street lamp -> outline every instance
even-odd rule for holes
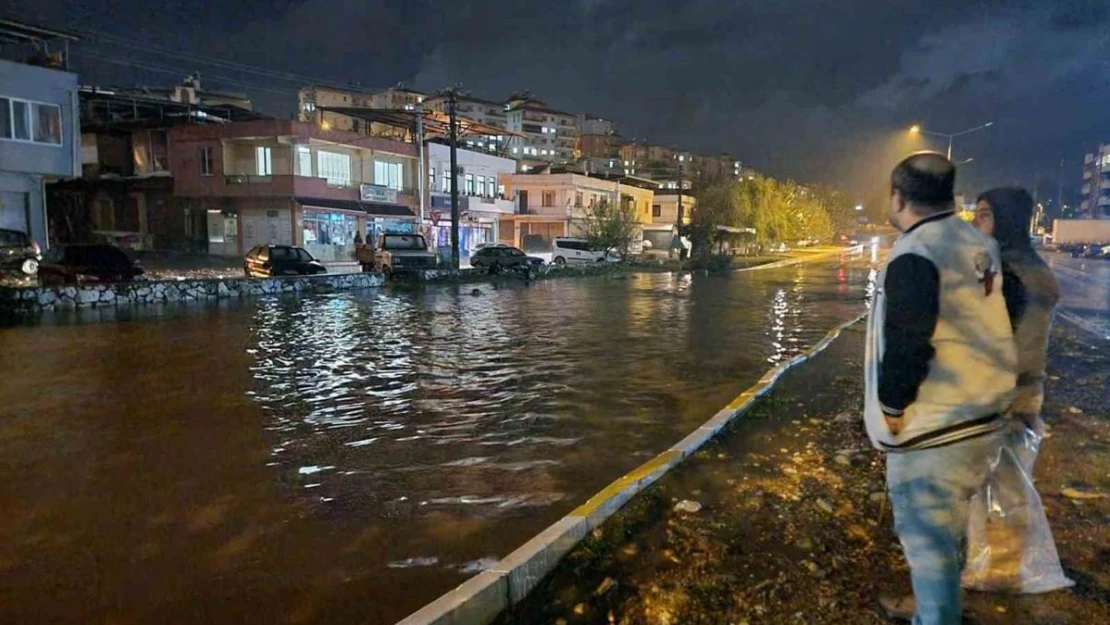
[[[988,128],[994,125],[992,121],[979,126],[975,127],[955,133],[947,133],[935,132],[923,129],[921,126],[916,124],[910,127],[911,134],[923,134],[935,136],[948,139],[948,144],[947,157],[951,160],[952,154],[953,142],[954,138],[960,136]]]

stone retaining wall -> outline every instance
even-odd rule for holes
[[[382,286],[384,279],[380,273],[350,273],[312,276],[295,276],[257,279],[237,278],[165,281],[138,281],[126,284],[44,287],[28,287],[0,288],[0,312],[33,312],[84,307],[104,307],[125,305],[254,297],[273,294],[336,290],[347,290]]]

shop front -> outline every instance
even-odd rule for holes
[[[414,215],[408,207],[400,205],[370,203],[351,200],[335,200],[296,198],[302,207],[299,212],[301,243],[312,255],[323,262],[341,263],[355,261],[357,243],[371,242],[383,232],[398,233],[412,233],[415,228]]]

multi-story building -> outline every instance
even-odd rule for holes
[[[1081,190],[1080,211],[1086,217],[1099,219],[1110,218],[1110,144],[1101,144],[1096,152],[1087,154],[1084,159],[1083,172],[1083,184]]]
[[[489,128],[489,132],[477,133],[469,133],[460,139],[460,144],[470,150],[483,151],[493,154],[504,155],[508,154],[511,145],[515,145],[512,135],[494,131],[507,128],[505,103],[468,96],[457,96],[456,101],[456,113],[464,130],[472,123]],[[446,97],[439,95],[428,97],[425,103],[425,110],[445,115],[450,111]]]
[[[108,238],[124,248],[207,252],[206,215],[173,194],[173,181],[169,163],[169,129],[176,126],[216,124],[262,118],[260,114],[231,105],[202,106],[188,99],[184,102],[164,96],[166,90],[150,90],[164,97],[134,95],[136,91],[84,87],[80,90],[81,146],[81,178],[46,185],[47,198],[55,224],[51,238],[57,242],[75,242]]]
[[[391,110],[413,110],[416,104],[426,98],[426,94],[399,86],[381,90],[367,90],[355,88],[346,89],[323,86],[309,86],[301,89],[298,94],[298,121],[315,123],[326,130],[336,130],[377,135],[392,135],[397,129],[384,125],[380,125],[328,109],[342,109],[357,108]]]
[[[175,195],[194,199],[195,209],[206,211],[209,254],[238,256],[260,243],[301,244],[323,261],[342,262],[351,260],[356,232],[363,240],[382,232],[414,232],[418,229],[416,181],[416,145],[346,131],[326,130],[315,124],[280,120],[263,120],[216,125],[174,127],[170,132],[169,162],[173,174]]]
[[[43,189],[45,183],[80,175],[80,155],[77,75],[66,71],[65,46],[74,36],[25,24],[6,21],[0,27],[0,36],[5,42],[0,60],[0,139],[0,227],[26,232],[44,249],[50,244],[50,229]]]
[[[632,210],[639,224],[650,224],[654,193],[651,188],[624,183],[617,179],[609,179],[570,173],[502,175],[501,180],[507,194],[516,204],[517,214],[503,218],[500,227],[500,241],[519,246],[529,251],[550,251],[552,239],[559,236],[579,236],[584,234],[583,227],[588,208],[600,202],[620,203]]]
[[[513,145],[508,154],[514,158],[553,163],[565,163],[574,160],[576,143],[579,132],[579,116],[554,109],[543,102],[525,96],[513,95],[506,104],[506,130],[522,135],[518,145]]]
[[[501,219],[516,213],[513,202],[505,198],[505,191],[500,182],[501,176],[516,173],[516,161],[477,151],[459,148],[457,152],[456,184],[459,196],[461,257],[465,257],[480,244],[499,241],[499,227]],[[451,194],[450,149],[444,142],[427,143],[427,185],[430,192],[430,208],[427,233],[429,240],[438,247],[450,247]]]

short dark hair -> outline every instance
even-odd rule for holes
[[[891,176],[891,191],[898,191],[907,202],[936,211],[944,210],[953,204],[956,169],[953,163],[943,155],[931,152],[920,152],[905,158],[893,170]]]

